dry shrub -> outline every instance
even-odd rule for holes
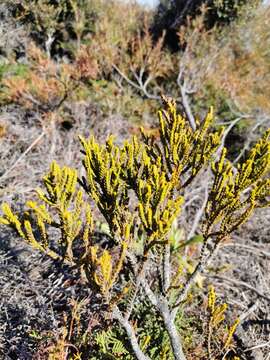
[[[89,54],[86,48],[82,47],[74,63],[73,64],[59,63],[55,62],[47,57],[40,49],[32,42],[27,51],[29,60],[29,69],[24,76],[11,76],[3,79],[2,83],[3,87],[2,94],[3,101],[10,103],[15,103],[27,109],[35,109],[44,113],[51,112],[59,108],[68,97],[70,101],[75,91],[79,86],[83,85],[83,81],[88,81],[96,77],[98,69],[96,63]]]
[[[137,94],[149,96],[147,87],[156,88],[155,93],[160,93],[161,79],[168,77],[173,67],[171,57],[163,48],[163,36],[155,44],[148,29],[151,22],[151,13],[145,12],[134,2],[127,2],[95,0],[88,4],[84,3],[80,8],[78,0],[71,3],[76,24],[80,21],[87,20],[89,14],[94,11],[96,16],[92,33],[76,28],[77,46],[70,59],[64,58],[53,61],[50,57],[51,52],[48,45],[45,52],[32,43],[27,50],[29,65],[28,73],[24,76],[10,76],[2,81],[2,102],[12,102],[29,109],[37,109],[42,112],[53,111],[61,106],[65,100],[74,100],[73,96],[78,96],[79,100],[91,97],[95,102],[97,96],[105,111],[138,117],[142,114],[151,112],[151,105],[143,103]],[[38,15],[39,6],[48,6],[47,2],[42,0],[34,5],[25,0],[23,4],[30,12],[36,14],[37,30],[50,28],[44,17]],[[71,50],[73,46],[72,39],[66,41]],[[97,88],[101,89],[97,95]],[[108,99],[104,105],[104,98]],[[55,10],[51,4],[50,9]]]
[[[133,2],[129,3],[116,1],[110,1],[104,5],[103,11],[100,15],[99,19],[96,24],[96,29],[89,46],[93,55],[97,61],[104,77],[109,78],[114,77],[114,72],[122,78],[129,79],[134,88],[138,90],[145,85],[145,87],[154,80],[168,77],[173,69],[171,56],[163,49],[164,35],[156,42],[153,40],[149,30],[151,22],[151,18],[152,14],[147,12],[143,13],[141,8]]]
[[[102,6],[97,23],[96,22],[95,33],[91,39],[90,47],[94,54],[104,73],[106,74],[111,71],[111,67],[113,63],[118,63],[124,52],[128,52],[130,38],[136,34],[137,29],[141,28],[141,18],[142,14],[140,8],[134,3],[128,3],[113,1],[106,2],[101,0]]]
[[[164,37],[165,33],[160,37],[156,43],[153,40],[151,35],[149,31],[149,23],[145,22],[143,30],[143,34],[138,33],[136,37],[131,40],[131,54],[126,60],[126,66],[129,67],[129,72],[131,72],[137,81],[137,77],[141,77],[143,81],[143,76],[148,76],[148,81],[150,82],[155,79],[168,78],[170,74],[173,69],[172,57],[165,51],[163,47]]]
[[[207,9],[203,6],[201,9],[201,14],[194,19],[188,18],[186,25],[180,27],[178,34],[179,43],[183,49],[178,55],[179,61],[179,77],[181,77],[182,82],[185,82],[187,87],[187,93],[200,93],[204,88],[210,72],[212,71],[218,52],[218,48],[215,42],[215,35],[216,29],[208,30],[205,25],[205,19],[207,15]]]
[[[237,109],[245,113],[260,112],[265,113],[269,113],[269,96],[270,92],[269,81],[269,74],[270,64],[269,57],[270,11],[270,7],[266,8],[258,8],[254,14],[245,15],[243,19],[230,30],[217,45],[219,49],[219,54],[217,58],[212,72],[210,81],[218,91],[224,90],[229,100],[235,105]]]

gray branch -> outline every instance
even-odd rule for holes
[[[166,294],[170,286],[171,269],[170,256],[170,245],[169,243],[164,246],[163,263],[163,288],[164,294]]]
[[[186,360],[186,358],[183,351],[182,344],[178,331],[175,325],[174,320],[169,308],[168,301],[164,297],[160,297],[155,294],[151,289],[148,283],[144,280],[142,283],[145,292],[153,306],[158,310],[163,319],[164,324],[169,336],[173,354],[175,360]]]
[[[137,359],[138,360],[151,360],[148,356],[144,354],[139,345],[134,329],[130,323],[125,318],[122,314],[117,306],[115,306],[112,313],[114,319],[118,321],[120,324],[125,330],[129,340],[134,353]]]
[[[144,94],[147,98],[155,100],[160,100],[160,96],[154,95],[149,93],[147,89],[148,84],[151,82],[152,78],[152,77],[149,76],[144,83],[142,80],[142,77],[144,69],[141,69],[139,77],[136,72],[131,70],[137,82],[136,84],[134,81],[133,81],[126,75],[114,64],[113,63],[113,68],[129,85],[144,93],[142,94]]]
[[[199,261],[195,269],[188,279],[187,280],[180,292],[176,302],[172,311],[172,318],[175,320],[178,310],[179,305],[184,301],[187,296],[188,292],[199,274],[203,273],[209,265],[216,254],[219,248],[219,243],[215,243],[211,250],[208,249],[209,245],[207,240],[203,246],[201,252],[201,256]]]
[[[181,97],[183,106],[187,117],[191,127],[194,132],[196,129],[196,124],[195,119],[192,112],[189,102],[188,95],[187,85],[185,79],[182,83],[182,78],[184,75],[184,70],[182,69],[180,69],[177,80],[177,83],[180,89]]]

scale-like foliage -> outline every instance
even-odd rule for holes
[[[184,187],[188,186],[203,167],[208,163],[212,156],[219,146],[222,138],[223,128],[217,131],[210,132],[210,128],[213,122],[213,109],[211,108],[201,125],[197,120],[197,129],[193,131],[185,117],[177,112],[175,101],[164,98],[165,109],[159,112],[159,130],[160,144],[154,142],[154,138],[146,135],[142,128],[142,135],[148,151],[152,157],[157,159],[161,157],[164,170],[168,174],[172,174],[177,168],[181,179],[180,185]]]
[[[270,186],[269,172],[270,168],[270,131],[268,130],[262,138],[250,151],[245,161],[236,168],[226,159],[226,148],[223,149],[220,159],[216,162],[212,162],[212,169],[214,176],[213,184],[209,195],[209,199],[206,208],[206,232],[208,236],[213,225],[219,223],[219,238],[226,236],[247,220],[255,208],[257,208],[269,206]]]
[[[208,352],[208,356],[212,358],[216,355],[215,352],[227,351],[232,341],[233,336],[239,323],[239,319],[236,319],[230,327],[225,326],[226,313],[228,306],[226,303],[216,304],[216,294],[215,290],[213,286],[211,286],[208,295],[208,310],[209,314],[208,319],[208,346],[207,344]]]
[[[123,237],[128,240],[131,232],[133,218],[132,214],[128,211],[129,200],[127,192],[127,186],[122,179],[121,174],[123,167],[124,158],[123,154],[118,146],[114,145],[112,136],[108,138],[105,146],[101,146],[96,143],[94,137],[91,137],[88,141],[80,137],[80,140],[84,149],[85,155],[83,162],[86,172],[86,178],[83,178],[82,184],[85,190],[95,202],[100,211],[108,223],[111,232],[116,237]]]
[[[52,162],[49,173],[42,179],[46,190],[37,189],[37,194],[40,201],[28,201],[25,205],[29,208],[23,215],[21,219],[13,213],[8,204],[3,204],[2,208],[4,215],[1,219],[2,223],[12,226],[17,232],[22,237],[29,243],[36,248],[45,252],[52,257],[72,264],[78,261],[73,254],[73,249],[75,241],[81,236],[84,240],[86,248],[88,239],[89,232],[92,232],[93,222],[89,206],[82,199],[83,194],[81,190],[77,191],[77,171],[73,169],[66,167],[61,168],[56,162]],[[48,225],[58,230],[58,237],[57,239],[58,247],[57,251],[53,250],[54,242],[48,230]],[[84,212],[86,219],[83,225]]]
[[[0,219],[1,223],[15,229],[18,234],[34,247],[46,253],[54,259],[60,260],[79,268],[93,290],[100,294],[107,308],[126,330],[136,348],[136,339],[128,319],[134,308],[135,301],[140,289],[144,289],[151,303],[163,320],[170,339],[172,351],[179,354],[175,358],[184,359],[175,326],[175,311],[186,295],[193,281],[199,282],[199,272],[205,269],[207,262],[220,242],[249,218],[255,208],[269,206],[270,186],[269,172],[270,166],[270,129],[254,146],[244,161],[235,168],[226,158],[226,149],[222,150],[217,161],[212,161],[213,156],[221,146],[223,130],[210,131],[214,115],[212,109],[201,124],[197,120],[197,128],[194,132],[186,118],[178,114],[175,102],[164,98],[165,108],[159,112],[159,137],[148,136],[142,128],[142,138],[134,137],[120,145],[116,144],[112,136],[108,137],[105,145],[98,144],[93,136],[89,140],[79,137],[83,148],[85,176],[77,179],[77,171],[68,167],[61,167],[54,161],[49,172],[43,179],[45,190],[37,189],[39,201],[27,201],[28,210],[21,216],[16,215],[7,203],[2,205],[3,215]],[[181,210],[184,199],[184,192],[202,168],[212,163],[213,180],[205,210],[203,233],[192,238],[177,247],[170,244],[170,231]],[[96,205],[107,224],[114,244],[106,249],[93,240],[94,226],[90,204]],[[218,329],[224,320],[226,305],[216,305],[214,289],[209,294],[210,326],[212,330]],[[179,260],[181,249],[199,241],[204,243],[197,267],[184,263],[183,259]],[[223,348],[229,348],[237,322],[228,329]],[[122,316],[117,304],[128,298],[126,317]],[[187,268],[191,275],[186,281],[183,267]],[[209,247],[209,237],[215,245]],[[89,202],[84,199],[84,194],[89,197]],[[137,346],[148,347],[138,342]],[[166,346],[166,353],[171,349]],[[206,249],[211,252],[205,255]]]

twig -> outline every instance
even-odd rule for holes
[[[148,265],[148,257],[145,257],[144,262],[137,266],[137,262],[135,256],[129,252],[127,252],[127,256],[130,260],[136,280],[134,293],[133,293],[131,301],[129,303],[130,305],[127,310],[125,314],[125,320],[127,320],[128,321],[133,309],[133,306],[135,302],[138,291],[142,282],[144,278],[146,269]]]
[[[192,198],[185,202],[183,208],[186,208],[192,204],[195,200],[200,198],[199,195],[194,195]]]
[[[242,118],[243,117],[239,116],[229,124],[227,128],[226,128],[222,137],[221,142],[217,150],[216,155],[216,156],[220,156],[221,152],[225,145],[225,141],[228,135],[231,130]]]
[[[192,285],[196,279],[198,275],[204,272],[205,270],[209,265],[216,254],[219,248],[220,242],[215,243],[214,247],[213,247],[208,255],[207,251],[208,253],[208,245],[209,245],[207,241],[205,241],[201,250],[201,254],[200,259],[195,269],[188,279],[187,280],[180,292],[175,303],[174,308],[172,311],[172,313],[174,320],[177,314],[179,305],[184,301]]]
[[[179,24],[181,24],[181,20],[185,17],[189,9],[190,5],[192,2],[192,0],[186,0],[188,1],[184,2],[185,6],[184,7],[180,13],[176,18],[171,26],[171,28],[179,28]]]
[[[208,199],[208,183],[207,183],[204,190],[204,198],[203,203],[201,207],[197,212],[194,220],[193,223],[192,227],[189,233],[187,238],[188,240],[192,238],[193,237],[198,226],[203,215]]]
[[[18,164],[31,150],[44,136],[45,134],[44,130],[30,145],[19,157],[11,167],[7,170],[6,171],[0,178],[0,180],[3,180]]]
[[[127,83],[135,88],[140,91],[142,91],[147,98],[155,100],[160,100],[160,96],[149,94],[146,88],[152,79],[151,77],[148,77],[144,84],[143,82],[142,79],[142,74],[143,69],[141,69],[141,71],[140,76],[137,75],[135,71],[133,71],[133,74],[138,83],[139,84],[137,84],[126,76],[114,63],[112,66],[117,72]]]
[[[181,75],[179,74],[177,82],[179,86],[181,94],[182,99],[182,103],[186,114],[191,127],[194,132],[196,129],[196,123],[190,106],[189,101],[187,94],[185,82],[183,83],[185,84],[181,84]]]
[[[184,301],[189,291],[191,286],[195,280],[198,275],[203,272],[203,271],[205,267],[206,266],[205,261],[201,260],[197,265],[195,269],[188,279],[187,280],[183,288],[180,293],[174,306],[174,308],[172,312],[174,317],[175,318],[177,314],[179,305]]]
[[[268,343],[264,343],[256,345],[244,350],[244,352],[248,352],[253,350],[265,347],[269,347],[270,349],[270,341],[266,342]]]
[[[270,302],[270,298],[262,293],[254,287],[249,284],[248,284],[245,282],[229,278],[223,276],[215,275],[208,275],[209,278],[213,278],[224,281],[229,282],[238,286],[241,286],[246,288],[252,291],[258,295],[260,297],[264,299],[269,302]]]
[[[249,245],[233,243],[224,243],[222,247],[237,247],[242,248],[248,251],[253,253],[257,253],[259,256],[263,257],[270,258],[270,252],[265,251],[265,250],[254,247]]]
[[[256,301],[256,302],[240,315],[239,318],[240,324],[255,311],[258,307],[258,301]]]
[[[127,83],[132,86],[139,90],[141,90],[140,86],[138,85],[127,77],[114,63],[112,66],[123,79],[126,80]]]
[[[246,142],[243,148],[239,154],[236,158],[235,160],[234,158],[233,164],[234,164],[238,163],[241,158],[242,158],[245,153],[249,148],[250,145],[252,141],[252,137],[249,141]],[[268,118],[266,117],[260,120],[261,121],[256,122],[255,126],[251,129],[250,134],[254,134],[258,127],[260,127],[264,122],[268,120]]]
[[[46,53],[48,58],[50,59],[51,57],[51,47],[55,39],[56,38],[52,35],[54,35],[54,31],[52,30],[51,29],[47,35],[47,39],[45,43]]]

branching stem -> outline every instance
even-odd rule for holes
[[[172,349],[175,360],[186,360],[186,358],[183,351],[182,344],[177,328],[175,324],[173,316],[170,311],[168,302],[166,298],[158,296],[152,291],[148,283],[144,280],[142,283],[143,287],[148,298],[152,304],[157,310],[162,317],[166,330],[169,336]]]
[[[163,288],[164,294],[166,294],[170,286],[171,269],[170,256],[170,244],[168,243],[164,246],[163,263]]]
[[[137,359],[138,360],[150,360],[150,358],[144,354],[140,347],[133,327],[128,320],[126,320],[124,316],[122,314],[117,306],[115,306],[112,313],[114,319],[117,320],[120,324],[125,330],[129,340],[134,353]]]

